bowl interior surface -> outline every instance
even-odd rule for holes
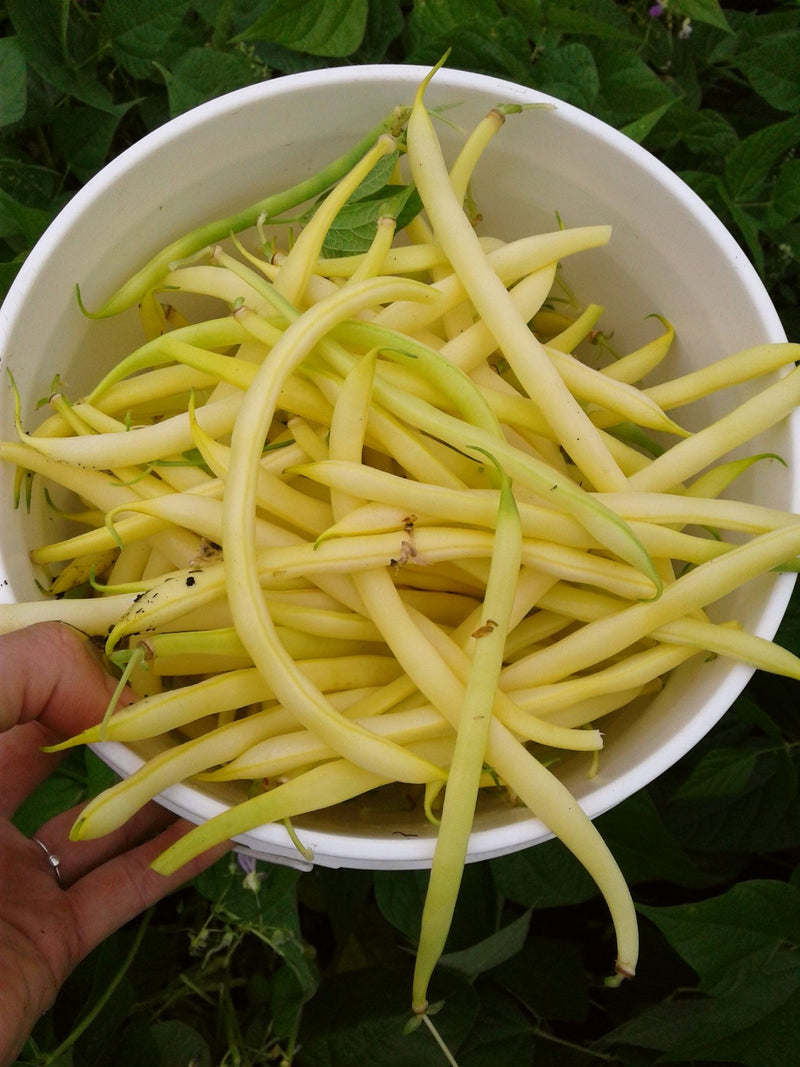
[[[352,144],[397,105],[410,104],[425,69],[411,66],[382,66],[312,71],[240,90],[169,122],[123,154],[83,188],[50,227],[24,265],[0,312],[0,360],[13,371],[22,396],[25,425],[35,425],[34,402],[48,393],[54,373],[60,373],[71,396],[86,392],[105,370],[139,343],[135,311],[110,320],[91,321],[80,313],[73,291],[78,283],[86,306],[95,307],[155,251],[199,223],[224,216],[313,173]],[[458,71],[440,70],[425,95],[429,109],[448,105],[447,118],[468,131],[496,102],[544,102],[552,106],[509,117],[480,163],[472,186],[485,231],[507,239],[563,225],[612,224],[611,245],[565,260],[564,274],[580,299],[604,305],[603,328],[612,329],[617,350],[630,351],[658,333],[648,316],[656,312],[670,320],[678,333],[669,373],[682,373],[755,343],[786,340],[776,313],[745,254],[701,201],[669,171],[627,138],[578,110],[518,85]],[[678,669],[660,694],[645,707],[621,714],[609,725],[598,774],[589,779],[589,757],[572,757],[564,766],[563,779],[591,817],[599,815],[651,781],[690,749],[727,710],[753,671],[719,659]],[[322,865],[409,868],[430,865],[435,834],[401,806],[388,800],[382,809],[351,804],[295,820],[300,835]],[[3,464],[0,475],[4,513],[0,545],[0,603],[39,598],[28,554],[31,546],[57,537],[58,520],[43,509],[11,511],[13,471]],[[787,463],[766,462],[736,483],[736,493],[747,500],[797,511],[792,473],[798,452],[798,423],[792,418],[759,439],[755,451],[778,453]],[[759,579],[714,607],[714,618],[737,618],[749,631],[772,638],[792,592],[791,575]],[[498,855],[547,839],[548,829],[528,813],[489,804],[477,815],[468,859]],[[180,785],[159,797],[165,805],[199,823],[242,796],[237,789]],[[282,826],[265,826],[241,838],[241,846],[264,858],[305,866]],[[130,774],[159,743],[98,745],[97,752],[121,774]],[[752,392],[746,385],[694,406],[689,426],[712,420]],[[4,375],[0,405],[0,439],[13,439],[12,395]],[[436,128],[451,159],[461,137],[442,121]]]

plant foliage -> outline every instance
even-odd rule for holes
[[[165,120],[219,94],[268,78],[321,66],[390,62],[431,64],[451,47],[450,65],[511,79],[569,101],[625,131],[682,176],[722,218],[763,277],[790,337],[800,336],[800,61],[800,5],[684,0],[658,4],[617,0],[194,0],[7,0],[0,4],[0,285],[4,289],[57,210],[107,161]],[[797,683],[758,674],[728,715],[693,752],[659,780],[597,821],[636,893],[644,941],[640,975],[618,990],[603,986],[612,936],[604,909],[583,870],[557,842],[469,867],[434,994],[445,1003],[435,1023],[462,1067],[665,1063],[769,1065],[800,1061],[800,732]],[[113,936],[79,967],[38,1026],[19,1063],[63,1067],[296,1064],[300,1067],[428,1067],[445,1061],[424,1027],[405,1034],[411,962],[427,877],[424,872],[294,871],[230,857],[139,922]],[[91,754],[73,754],[18,814],[19,825],[32,832],[48,815],[104,788],[106,773]],[[800,653],[800,610],[794,602],[777,640]],[[367,197],[353,205],[354,225],[340,234],[342,251],[377,204]]]

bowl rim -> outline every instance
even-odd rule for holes
[[[254,103],[264,103],[287,93],[336,89],[344,84],[384,82],[414,91],[431,68],[412,64],[369,64],[350,67],[331,67],[285,75],[229,92],[172,118],[120,153],[76,193],[46,230],[22,266],[0,309],[0,350],[9,324],[22,312],[28,291],[35,285],[40,266],[76,219],[134,167],[187,132]],[[552,103],[571,126],[591,135],[647,173],[650,182],[676,193],[722,255],[732,262],[757,303],[771,342],[787,340],[777,312],[756,270],[729,231],[696,192],[650,152],[613,127],[577,107],[529,87],[505,79],[446,66],[435,74],[435,83],[453,90],[478,90],[504,101]],[[581,799],[580,805],[592,820],[645,786],[688,752],[722,716],[754,672],[742,664],[731,668],[718,695],[718,719],[694,720],[675,735],[668,761],[662,752],[654,752],[630,770]],[[364,837],[302,830],[304,837],[313,838],[318,851],[314,862],[326,866],[396,867],[405,869],[430,866],[436,837]],[[514,851],[553,837],[537,818],[529,814],[501,829],[473,830],[468,857],[470,862]],[[243,851],[304,868],[311,865],[298,856],[283,827],[270,824],[237,838]],[[167,808],[191,818],[197,787],[181,784],[165,790],[157,799]],[[788,605],[795,575],[781,575],[773,585],[768,601],[775,631]],[[127,746],[105,742],[92,748],[119,773],[129,773],[137,758]]]

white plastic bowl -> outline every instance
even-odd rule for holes
[[[85,391],[136,342],[134,316],[92,323],[80,314],[73,295],[76,281],[88,306],[96,306],[159,247],[204,221],[223,216],[310,174],[354,142],[397,104],[410,104],[425,69],[411,66],[366,66],[307,72],[243,89],[202,106],[164,125],[122,154],[81,190],[46,232],[22,268],[0,312],[0,361],[12,368],[33,422],[32,401],[46,393],[57,370],[73,396]],[[575,108],[509,82],[447,69],[438,71],[425,97],[429,107],[457,104],[447,115],[467,130],[495,103],[548,101],[555,107],[510,118],[480,164],[473,188],[487,231],[507,238],[553,227],[557,211],[567,226],[611,222],[615,231],[610,247],[569,260],[569,282],[585,299],[604,305],[620,351],[631,349],[654,334],[644,316],[657,311],[674,323],[679,340],[671,366],[684,371],[757,342],[786,340],[776,312],[746,256],[712,213],[685,184],[631,140]],[[725,713],[753,671],[719,658],[680,669],[642,714],[619,716],[608,729],[598,775],[589,779],[587,757],[571,758],[563,777],[590,817],[596,817],[649,783],[692,748]],[[374,868],[418,868],[430,866],[435,833],[418,819],[389,809],[365,814],[353,804],[297,820],[295,826],[320,865]],[[3,521],[0,533],[0,600],[17,601],[39,597],[27,550],[53,535],[53,517],[11,511],[11,470],[0,469]],[[761,463],[756,474],[736,482],[738,495],[768,505],[797,511],[794,477],[800,444],[796,421],[790,420],[759,440],[758,450],[779,453],[789,465]],[[470,843],[469,860],[485,859],[530,846],[551,836],[541,822],[523,811],[500,808],[480,813]],[[773,638],[791,593],[792,576],[765,577],[724,601],[724,613],[763,637]],[[234,787],[209,789],[180,784],[159,797],[164,805],[195,822],[207,820],[239,795]],[[242,848],[264,858],[306,868],[281,825],[267,825],[240,838]],[[97,754],[123,776],[133,772],[153,746],[96,745]],[[10,390],[4,381],[0,398],[0,438],[13,438]],[[457,138],[445,123],[439,123],[440,138],[453,147]],[[725,406],[749,394],[744,388],[727,391]],[[705,408],[710,419],[723,412],[716,398]]]

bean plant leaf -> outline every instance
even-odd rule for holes
[[[535,1029],[530,1018],[519,1003],[511,994],[489,982],[482,982],[477,989],[480,996],[480,1011],[476,1021],[465,1042],[459,1049],[458,1058],[459,1067],[486,1067],[489,1063],[495,1067],[530,1067],[541,1062],[535,1047],[536,1040]]]
[[[180,1020],[173,1019],[156,1022],[151,1028],[150,1035],[155,1042],[161,1064],[190,1064],[194,1067],[212,1067],[213,1061],[211,1051],[205,1039],[192,1027]]]
[[[673,799],[684,800],[695,798],[709,798],[735,795],[746,785],[755,767],[756,753],[746,749],[720,747],[707,752],[693,768],[690,774],[673,795]]]
[[[642,143],[666,114],[677,102],[677,98],[653,109],[621,127],[621,131],[638,143]]]
[[[114,110],[114,102],[110,91],[95,75],[95,66],[91,59],[92,50],[96,50],[96,43],[84,35],[78,38],[81,47],[79,52],[75,35],[70,34],[71,23],[63,18],[65,7],[56,0],[7,0],[6,7],[27,61],[45,82],[49,83],[60,92],[102,110]]]
[[[255,80],[256,75],[244,54],[233,52],[224,52],[200,47],[185,51],[169,70],[157,64],[166,82],[171,116],[175,116],[218,96],[246,86]]]
[[[542,908],[565,906],[584,902],[593,898],[597,892],[594,882],[581,865],[559,841],[549,841],[534,847],[489,861],[493,878],[499,892],[508,899],[527,907]]]
[[[370,0],[368,7],[368,14],[363,38],[354,57],[357,62],[374,63],[383,61],[392,42],[402,33],[404,26],[403,16],[395,0]]]
[[[489,977],[508,991],[538,1017],[562,1021],[582,1022],[588,1015],[590,1004],[588,982],[583,947],[563,938],[546,937],[532,933],[517,954],[492,970]]]
[[[694,20],[712,25],[727,32],[731,32],[731,27],[720,5],[719,0],[680,0],[676,6],[683,14]]]
[[[496,904],[492,874],[487,863],[474,863],[466,866],[462,878],[460,890],[445,950],[451,952],[471,947],[496,931]],[[429,871],[376,871],[374,878],[375,899],[381,913],[412,945],[418,942],[422,912],[429,876]]]
[[[524,84],[530,81],[530,46],[526,29],[516,17],[506,14],[494,0],[428,0],[414,5],[408,24],[409,45],[408,62],[435,63],[447,49],[451,49],[450,65],[512,78]]]
[[[326,235],[322,248],[323,256],[353,255],[367,251],[375,235],[378,222],[382,217],[396,220],[397,229],[402,229],[421,209],[421,203],[414,186],[386,186],[379,195],[349,203],[343,206]]]
[[[105,0],[101,11],[99,28],[101,35],[107,39],[114,57],[129,74],[136,78],[152,77],[154,60],[159,57],[166,43],[180,25],[184,15],[191,5],[190,0],[176,0],[166,5],[160,0],[140,0],[134,6],[125,0]]]
[[[100,110],[82,105],[66,106],[59,109],[53,120],[53,140],[54,146],[79,180],[86,181],[98,171],[109,157],[112,143],[121,120],[131,104],[124,104],[113,110]]]
[[[696,903],[666,907],[640,906],[640,911],[661,930],[671,944],[700,976],[700,989],[710,994],[722,995],[745,981],[749,982],[768,959],[779,953],[792,954],[800,945],[800,890],[795,886],[779,881],[759,880],[740,883],[720,896]]]
[[[304,1011],[300,1035],[303,1067],[342,1067],[346,1064],[357,1064],[361,1067],[442,1067],[442,1053],[423,1025],[406,1034],[404,1029],[410,1017],[411,974],[408,970],[392,971],[370,968],[341,974],[322,983],[318,993]],[[434,974],[430,990],[432,1003],[445,1002],[435,1017],[436,1026],[451,1052],[456,1054],[477,1018],[479,1003],[475,990],[463,977],[452,972],[439,971]]]
[[[737,55],[737,63],[757,93],[776,109],[796,113],[800,107],[800,65],[798,61],[796,40],[787,35],[764,43],[753,49]]]
[[[788,153],[800,143],[800,115],[796,115],[780,123],[772,124],[758,130],[740,142],[729,155],[725,167],[725,182],[731,197],[738,202],[753,200],[761,195],[766,180],[773,167],[781,163]]]
[[[240,40],[261,40],[281,45],[292,50],[317,56],[334,58],[347,56],[356,51],[364,38],[367,24],[368,6],[367,0],[274,0],[266,12],[238,36]]]
[[[675,796],[661,808],[666,825],[680,841],[690,842],[694,852],[758,852],[794,848],[800,844],[800,803],[797,758],[794,750],[777,749],[768,741],[753,749],[756,754],[749,777],[729,792],[721,792],[719,779],[717,795],[701,797],[693,790],[690,797]]]
[[[571,42],[553,50],[547,50],[533,68],[533,85],[542,91],[588,110],[598,96],[600,85],[599,76],[593,55],[585,44],[578,42]]]
[[[784,223],[794,221],[800,214],[800,158],[788,158],[782,164],[775,181],[772,192],[772,199],[770,210],[774,217]]]
[[[27,66],[24,52],[16,36],[0,38],[0,127],[8,126],[19,121],[25,113],[27,104]]]
[[[527,910],[523,915],[476,944],[456,952],[448,953],[441,957],[440,964],[472,978],[505,962],[517,954],[524,944],[529,930],[531,913]]]
[[[20,236],[27,242],[32,244],[42,233],[50,221],[50,213],[45,209],[35,207],[22,203],[0,188],[0,238],[6,238]]]
[[[302,938],[297,908],[296,885],[299,873],[292,869],[275,865],[257,865],[254,870],[246,873],[235,858],[227,857],[203,872],[194,882],[202,895],[213,902],[220,913],[236,921],[281,956],[294,972],[306,994],[310,994],[316,986],[316,973],[309,960]]]
[[[800,965],[795,959],[782,956],[770,962],[746,985],[723,997],[675,997],[644,1011],[603,1038],[600,1047],[632,1046],[661,1052],[660,1062],[696,1062],[719,1061],[752,1067],[772,1067],[776,1064],[796,1063],[800,1058],[800,1029],[796,1026],[800,1006]]]

